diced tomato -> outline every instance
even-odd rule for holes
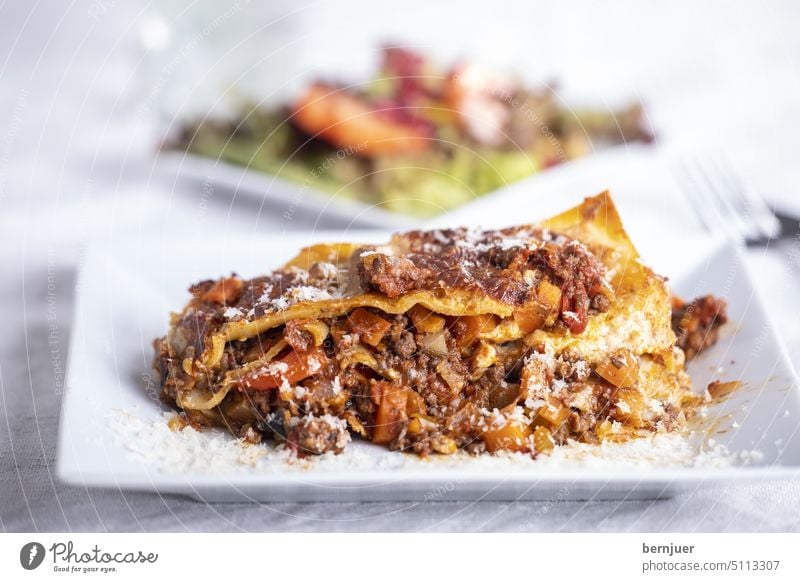
[[[426,150],[430,144],[428,132],[411,124],[399,122],[383,112],[374,110],[369,103],[357,97],[321,84],[315,84],[310,87],[294,106],[294,121],[302,130],[311,135],[320,137],[339,147],[346,148],[353,153],[368,156],[372,155],[413,153]]]
[[[391,323],[379,316],[363,308],[358,308],[351,312],[348,316],[352,329],[360,335],[362,341],[372,346],[377,346],[391,327]]]
[[[329,361],[322,348],[313,347],[308,352],[302,353],[293,350],[281,359],[266,365],[261,370],[242,380],[241,385],[245,389],[263,390],[274,389],[283,384],[284,380],[291,385],[296,383],[320,371]]]

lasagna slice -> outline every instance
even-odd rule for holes
[[[671,299],[664,280],[640,262],[607,192],[543,223],[496,230],[446,229],[395,234],[386,245],[326,244],[308,247],[283,267],[267,275],[245,280],[236,275],[191,286],[191,299],[181,312],[173,314],[167,336],[155,341],[156,361],[165,398],[181,410],[185,423],[223,427],[252,442],[275,438],[301,455],[341,452],[353,436],[396,450],[447,454],[463,449],[473,453],[507,451],[543,454],[570,440],[592,443],[623,440],[682,427],[697,400],[684,369],[684,352],[676,345]]]

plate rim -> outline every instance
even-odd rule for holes
[[[419,219],[401,213],[388,211],[360,200],[348,198],[337,198],[328,192],[287,179],[283,177],[240,165],[221,159],[216,159],[189,151],[166,150],[156,153],[156,166],[159,170],[173,173],[175,177],[189,181],[200,181],[211,178],[215,179],[238,195],[242,195],[250,200],[264,204],[282,202],[290,205],[297,202],[297,196],[301,193],[308,208],[326,217],[346,221],[360,225],[370,225],[374,228],[404,228],[413,226]]]

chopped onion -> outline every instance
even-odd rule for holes
[[[436,369],[439,374],[452,389],[460,391],[464,384],[464,378],[459,374],[452,370],[452,369],[446,360],[442,360],[437,365]]]
[[[448,355],[448,350],[444,333],[444,331],[434,333],[426,334],[420,337],[419,342],[423,350],[435,355],[444,356]]]

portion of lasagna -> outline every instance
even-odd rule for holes
[[[461,449],[474,453],[508,451],[541,454],[571,440],[592,443],[626,440],[653,433],[680,429],[701,397],[691,392],[682,345],[694,353],[711,344],[725,319],[723,302],[707,297],[690,304],[675,303],[675,314],[665,281],[640,262],[607,192],[543,223],[496,230],[447,229],[396,234],[386,245],[326,244],[306,248],[280,270],[248,280],[233,276],[192,286],[192,298],[181,313],[173,314],[168,335],[155,341],[156,361],[165,397],[182,411],[181,420],[192,425],[221,426],[252,443],[275,438],[301,455],[342,452],[353,435],[394,450],[449,454]]]

